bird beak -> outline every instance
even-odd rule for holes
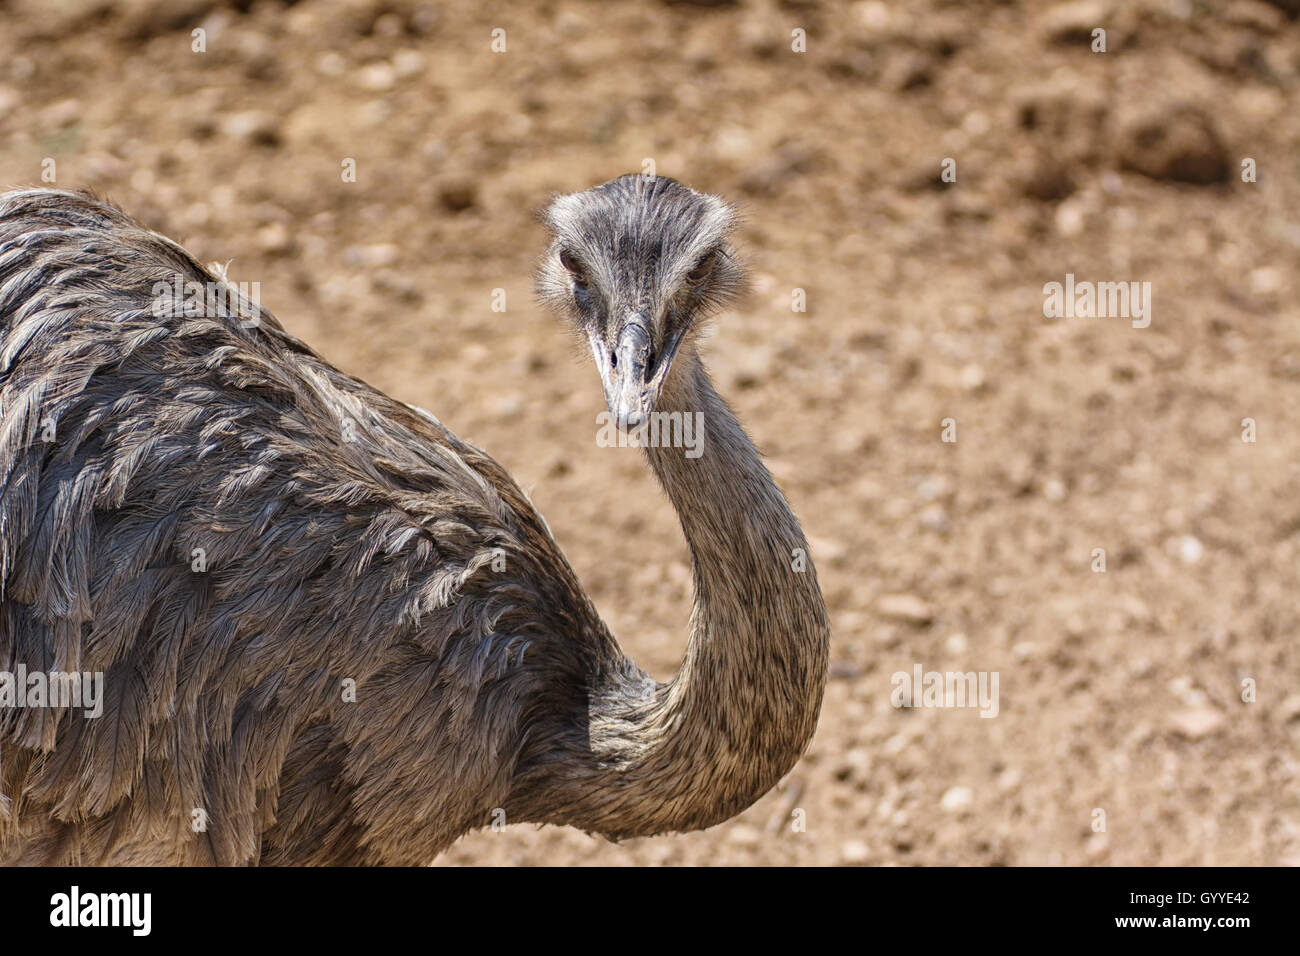
[[[591,344],[602,378],[607,405],[611,415],[621,430],[636,429],[646,423],[654,409],[670,365],[680,343],[680,335],[671,338],[660,356],[653,355],[650,321],[644,312],[629,310],[612,349],[608,351],[599,332],[592,335]]]

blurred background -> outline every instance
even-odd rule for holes
[[[596,447],[595,415],[605,407],[590,357],[532,301],[531,275],[545,239],[532,216],[552,193],[579,190],[644,166],[739,203],[747,217],[739,241],[755,278],[748,302],[720,319],[706,354],[718,384],[762,449],[807,530],[833,621],[832,673],[819,730],[807,756],[780,787],[736,820],[702,833],[610,844],[574,831],[519,826],[467,836],[440,863],[959,864],[1300,864],[1300,650],[1297,638],[1300,439],[1300,28],[1298,0],[1127,0],[1123,2],[538,2],[359,0],[282,2],[0,0],[0,184],[89,188],[261,290],[262,305],[340,368],[436,415],[499,459],[533,497],[611,628],[634,658],[661,680],[673,674],[684,649],[691,591],[687,551],[672,513],[637,451]],[[923,669],[1000,672],[1000,713],[891,707],[891,676]],[[1135,330],[1126,318],[1044,318],[1044,283],[1078,280],[1151,282],[1151,326]],[[942,420],[954,420],[957,442],[941,442]],[[793,289],[806,290],[806,312],[792,311]],[[505,289],[507,311],[493,312],[493,289]]]

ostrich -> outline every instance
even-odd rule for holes
[[[701,364],[696,341],[706,317],[741,288],[742,272],[727,243],[736,219],[727,203],[667,179],[632,175],[553,201],[542,215],[552,240],[539,265],[538,294],[590,344],[612,421],[634,431],[658,411],[703,415],[703,454],[693,458],[662,442],[644,452],[678,516],[693,559],[694,607],[686,656],[675,679],[658,684],[623,654],[525,494],[493,459],[427,414],[338,371],[243,297],[233,313],[157,308],[158,289],[185,282],[221,283],[179,246],[89,195],[42,189],[0,194],[0,672],[102,673],[102,714],[93,718],[73,705],[0,706],[0,862],[12,864],[425,865],[464,833],[500,820],[568,825],[612,840],[710,827],[740,812],[775,785],[800,757],[814,730],[826,684],[828,618],[800,524]]]

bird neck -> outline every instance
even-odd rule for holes
[[[814,730],[826,680],[829,628],[823,600],[801,527],[749,439],[692,354],[660,397],[659,412],[692,417],[696,430],[688,447],[665,440],[678,432],[660,427],[658,447],[647,447],[648,460],[678,514],[692,556],[695,595],[688,649],[678,675],[666,684],[652,684],[633,667],[599,678],[589,705],[589,772],[570,782],[582,791],[579,810],[567,822],[615,838],[708,827],[742,811],[775,785],[800,757]]]

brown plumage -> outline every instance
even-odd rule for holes
[[[700,364],[694,343],[700,320],[741,282],[726,241],[733,220],[726,204],[665,179],[625,178],[553,202],[545,216],[555,240],[541,262],[540,293],[590,340],[614,419],[632,427],[656,411],[702,414],[703,454],[689,458],[681,447],[651,447],[646,455],[679,515],[694,561],[696,596],[688,654],[676,679],[659,685],[628,660],[603,624],[531,503],[497,463],[431,417],[342,374],[246,301],[237,315],[158,308],[159,290],[177,281],[218,282],[180,247],[89,196],[39,189],[0,194],[0,670],[103,672],[104,710],[0,707],[0,863],[425,864],[462,834],[494,820],[569,824],[613,839],[710,826],[746,808],[793,766],[813,732],[824,686],[829,628],[799,524]]]

